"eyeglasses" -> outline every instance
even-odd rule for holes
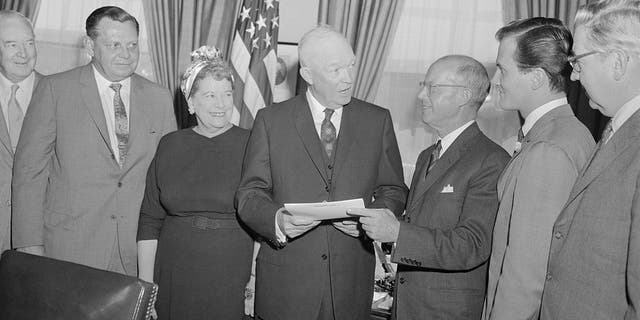
[[[442,87],[459,88],[463,88],[468,89],[468,87],[462,85],[448,84],[428,84],[424,81],[420,81],[418,85],[422,88],[426,87],[428,96],[431,96],[434,88]]]
[[[579,64],[579,59],[598,53],[600,53],[600,51],[593,50],[595,51],[590,51],[586,53],[569,57],[568,61],[571,66],[576,73],[580,73],[582,69],[582,67],[580,63]]]

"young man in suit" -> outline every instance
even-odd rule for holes
[[[569,68],[567,61],[571,48],[572,38],[570,33],[558,19],[538,17],[527,19],[517,20],[498,30],[496,37],[500,42],[496,63],[498,67],[493,79],[500,107],[506,110],[517,110],[525,121],[520,131],[517,152],[501,176],[497,186],[500,203],[494,229],[487,296],[483,318],[487,320],[514,319],[534,319],[538,318],[547,265],[547,261],[553,225],[569,196],[569,192],[595,144],[589,131],[574,115],[567,101],[564,80]]]
[[[487,265],[491,247],[491,237],[498,202],[496,188],[498,178],[509,158],[507,153],[483,134],[475,121],[478,110],[487,95],[490,83],[486,70],[479,62],[467,56],[453,55],[440,58],[432,64],[427,72],[419,97],[423,106],[423,121],[437,131],[439,141],[419,154],[413,178],[404,221],[398,221],[391,211],[384,209],[350,209],[351,214],[362,216],[359,220],[368,236],[376,241],[396,243],[391,258],[398,266],[394,296],[393,317],[399,319],[480,319],[486,285]]]
[[[363,198],[366,207],[387,208],[400,215],[406,202],[407,189],[404,183],[400,156],[389,111],[352,97],[355,56],[347,41],[342,35],[327,27],[321,26],[306,33],[299,42],[300,74],[310,86],[307,92],[284,102],[260,110],[257,114],[246,152],[242,178],[236,197],[239,216],[249,227],[270,244],[262,246],[257,257],[255,314],[257,319],[326,319],[347,320],[370,319],[375,261],[372,241],[363,236],[355,219],[314,221],[290,215],[283,207],[283,203],[302,202],[317,202]]]
[[[42,75],[34,70],[37,58],[33,28],[31,22],[21,14],[15,11],[4,10],[0,12],[0,102],[2,109],[0,116],[0,252],[11,248],[11,187],[12,171],[15,149],[17,145],[25,113],[32,97],[32,93]]]
[[[13,182],[13,245],[23,251],[137,276],[136,241],[137,224],[147,169],[161,137],[176,128],[171,96],[167,90],[134,73],[138,62],[138,24],[135,18],[118,7],[104,7],[94,10],[86,20],[87,37],[84,43],[93,59],[90,64],[43,78],[39,83],[24,121],[24,125],[16,153]]]
[[[540,319],[640,319],[640,111],[640,58],[639,53],[640,44],[640,1],[617,1],[593,2],[581,8],[576,15],[573,50],[575,54],[570,60],[573,67],[572,79],[581,81],[590,98],[590,105],[611,118],[598,144],[572,189],[568,201],[554,224]]]

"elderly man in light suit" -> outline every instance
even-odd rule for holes
[[[170,93],[165,89],[135,74],[138,58],[138,24],[135,18],[118,7],[102,7],[94,11],[86,20],[87,37],[85,43],[93,59],[90,64],[43,78],[35,91],[24,125],[16,153],[13,182],[13,245],[21,250],[131,275],[137,275],[136,236],[138,219],[147,170],[160,138],[176,128]]]
[[[0,14],[0,103],[2,107],[0,122],[0,252],[11,248],[11,184],[14,155],[23,121],[24,115],[31,100],[33,90],[42,76],[34,70],[37,57],[33,28],[31,22],[21,14],[15,11],[3,10]]]
[[[568,198],[572,186],[595,144],[589,131],[574,115],[567,101],[564,89],[565,74],[570,70],[567,62],[573,37],[558,19],[538,17],[515,21],[500,29],[496,35],[500,43],[497,59],[497,70],[493,79],[501,108],[506,109],[516,109],[525,118],[519,149],[501,176],[498,185],[500,203],[494,229],[487,295],[483,318],[495,320],[537,319],[544,285],[547,262],[553,224]]]
[[[554,225],[541,311],[541,320],[554,319],[570,320],[579,319],[640,319],[640,111],[640,1],[600,1],[581,8],[576,15],[573,50],[576,55],[570,60],[573,66],[572,79],[581,81],[589,96],[591,106],[612,118],[590,159],[575,183],[565,206]]]

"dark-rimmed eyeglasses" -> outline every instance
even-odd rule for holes
[[[598,53],[600,53],[600,51],[594,50],[595,51],[590,51],[585,53],[569,57],[568,61],[571,66],[576,73],[580,73],[582,69],[582,67],[580,63],[579,64],[579,59]]]
[[[429,84],[424,81],[420,81],[418,85],[422,88],[426,88],[427,90],[426,92],[428,96],[431,96],[434,88],[442,87],[457,88],[463,88],[468,89],[468,87],[462,85],[448,84]]]

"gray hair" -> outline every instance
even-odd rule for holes
[[[591,48],[595,50],[604,51],[612,49],[621,49],[636,54],[640,54],[640,1],[636,0],[603,0],[582,6],[578,11],[575,18],[575,30],[579,27],[583,27]]]
[[[11,10],[0,10],[0,22],[13,18],[22,20],[28,24],[29,25],[32,32],[33,34],[33,25],[30,19],[29,19],[21,13],[17,11]]]
[[[321,44],[323,40],[326,40],[330,38],[335,37],[342,39],[347,42],[346,38],[332,27],[328,25],[324,24],[320,24],[304,34],[301,38],[298,45],[298,54],[301,67],[308,67],[311,56],[316,50],[313,50],[314,44],[316,45]]]
[[[455,70],[455,75],[460,84],[470,89],[472,94],[469,103],[474,106],[479,108],[481,106],[489,92],[490,82],[486,68],[479,62],[473,58],[465,55],[446,55],[436,60],[433,64],[450,60],[454,60],[458,65]]]

